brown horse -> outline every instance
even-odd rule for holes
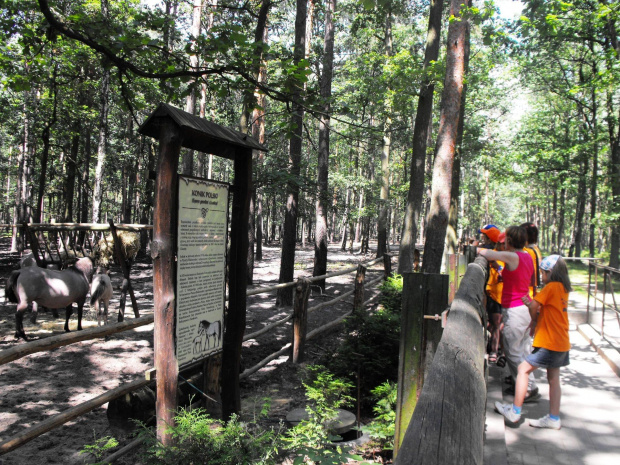
[[[82,330],[81,324],[83,308],[89,290],[89,286],[94,270],[92,258],[87,257],[79,259],[73,266],[61,271],[51,270],[35,267],[29,267],[14,271],[6,282],[5,295],[10,302],[17,303],[16,316],[16,338],[22,337],[27,340],[23,325],[23,316],[25,311],[31,303],[35,302],[39,305],[52,309],[66,308],[66,314],[65,331],[69,331],[69,318],[73,312],[72,305],[76,301],[78,308],[78,330]]]

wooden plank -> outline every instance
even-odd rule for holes
[[[177,174],[182,137],[178,127],[169,120],[164,120],[161,127],[160,138],[160,149],[155,190],[154,230],[151,251],[153,263],[154,322],[154,364],[157,371],[157,399],[156,404],[157,426],[157,438],[165,445],[173,445],[173,437],[166,429],[174,424],[174,416],[177,409],[178,363],[176,358],[174,334],[176,300],[175,296],[176,264],[175,256],[177,219],[176,214],[178,207],[177,201],[178,183]]]
[[[0,352],[0,366],[33,353],[48,351],[60,347],[76,343],[82,341],[100,338],[113,334],[143,326],[153,323],[154,319],[153,315],[149,315],[138,319],[132,319],[122,323],[112,324],[100,327],[86,329],[82,331],[71,332],[43,338],[38,340],[25,343]]]
[[[444,274],[427,274],[425,282],[425,296],[424,315],[441,315],[443,311],[448,308],[449,282],[449,276]],[[426,375],[430,369],[432,362],[443,333],[443,329],[441,325],[441,319],[437,320],[438,321],[425,319],[423,325],[422,345],[423,349],[421,363],[422,384],[419,388],[419,391],[423,386]]]
[[[419,273],[404,273],[403,278],[402,307],[401,318],[401,336],[399,352],[398,384],[396,414],[394,455],[398,456],[401,444],[417,402],[418,385],[421,381],[420,370],[422,355],[422,335],[425,295],[424,290],[427,275]]]
[[[90,400],[45,420],[30,428],[8,439],[0,444],[0,455],[7,453],[34,439],[39,436],[73,419],[83,415],[108,402],[127,393],[148,385],[149,381],[140,378],[139,380],[120,386]]]

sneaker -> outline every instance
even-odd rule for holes
[[[554,420],[549,417],[549,415],[545,415],[545,416],[539,419],[530,419],[529,422],[530,426],[537,428],[546,428],[558,430],[561,428],[561,420]]]
[[[535,402],[541,398],[541,396],[539,393],[539,389],[540,388],[536,387],[532,390],[527,392],[524,402],[525,403]]]
[[[512,423],[517,423],[520,419],[521,415],[514,412],[512,408],[512,404],[504,404],[496,400],[495,405],[495,410],[499,413],[505,417],[505,419]]]

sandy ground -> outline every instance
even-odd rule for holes
[[[111,336],[108,340],[87,341],[45,352],[30,355],[0,367],[0,443],[41,421],[123,384],[140,378],[153,364],[153,327],[150,325]],[[92,463],[92,458],[80,453],[84,446],[104,436],[115,436],[122,446],[131,441],[132,428],[107,421],[107,403],[99,408],[31,441],[0,458],[0,465],[45,464],[75,464]],[[304,405],[304,391],[299,382],[299,368],[290,364],[287,355],[276,359],[241,383],[243,412],[249,414],[259,406],[263,397],[271,397],[273,406],[270,416],[272,420],[284,419],[289,410]],[[8,241],[0,238],[0,351],[25,342],[14,340],[14,304],[5,303],[4,284],[11,270],[17,267],[18,256],[8,253]],[[291,324],[278,328],[256,339],[245,342],[242,356],[244,369],[252,366],[290,341]],[[275,307],[275,293],[248,298],[247,334],[290,314],[291,307]],[[137,262],[132,269],[131,280],[142,316],[152,312],[152,266],[148,257]],[[255,264],[254,284],[251,288],[276,284],[278,276],[280,250],[278,244],[264,248],[264,260]],[[26,332],[33,340],[63,333],[64,310],[58,319],[53,318],[51,312],[39,312],[38,323],[31,325],[28,313],[24,320]],[[354,273],[328,280],[326,291],[321,295],[320,289],[313,289],[310,305],[322,302],[352,289]],[[307,353],[308,364],[331,352],[338,342],[339,333],[337,329],[309,342]],[[340,252],[335,244],[330,247],[328,272],[335,271],[375,257]],[[351,298],[343,302],[309,315],[309,331],[334,319],[351,308]],[[312,275],[313,248],[307,247],[296,253],[295,277]],[[113,268],[111,276],[114,288],[114,296],[111,302],[111,321],[116,321],[121,281],[120,271]],[[96,315],[86,306],[83,328],[96,326]],[[367,276],[371,279],[379,275],[382,269],[380,265],[372,267]],[[116,463],[136,463],[138,456],[130,455]],[[69,326],[73,331],[77,326],[75,311]],[[134,317],[128,298],[126,318]]]

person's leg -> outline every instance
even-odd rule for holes
[[[538,368],[533,366],[529,363],[527,361],[523,361],[518,368],[518,374],[517,379],[515,384],[515,388],[514,405],[520,408],[523,404],[528,390],[528,377]]]
[[[557,417],[559,417],[561,398],[560,370],[561,368],[547,368],[547,376],[549,384],[550,411],[550,415]]]
[[[500,332],[502,317],[501,313],[494,313],[491,315],[492,329],[492,352],[499,353]]]

